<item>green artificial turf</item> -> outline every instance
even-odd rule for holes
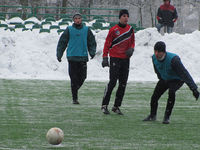
[[[107,82],[85,82],[79,91],[79,99],[80,105],[72,105],[70,83],[69,81],[55,81],[33,80],[6,80],[0,79],[0,150],[56,150],[120,150],[200,150],[200,103],[193,98],[192,93],[186,85],[181,88],[177,93],[177,100],[171,117],[171,121],[169,125],[162,124],[167,98],[167,93],[160,98],[157,121],[153,122],[145,122],[141,121],[149,114],[149,106],[151,95],[156,84],[152,82],[129,82],[126,91],[122,105],[120,110],[125,114],[122,116],[116,115],[112,111],[110,115],[104,115],[100,109],[105,86]],[[46,140],[46,132],[52,127],[58,127],[62,129],[64,133],[64,139],[61,145],[55,146],[49,144]],[[116,89],[115,87],[109,106],[109,110],[111,110],[114,100]]]

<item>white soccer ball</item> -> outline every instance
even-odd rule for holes
[[[53,145],[57,145],[61,143],[62,142],[64,138],[64,134],[62,130],[60,128],[54,127],[50,129],[49,129],[46,135],[46,138],[49,143]]]

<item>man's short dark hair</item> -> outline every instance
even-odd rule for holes
[[[154,50],[160,52],[166,52],[166,46],[164,42],[162,41],[158,41],[154,46]]]
[[[122,15],[127,14],[129,18],[129,13],[127,9],[122,9],[121,11],[120,9],[119,15],[119,19],[120,19]]]

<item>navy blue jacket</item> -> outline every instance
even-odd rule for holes
[[[174,22],[176,21],[178,17],[177,12],[175,7],[171,5],[161,5],[158,10],[157,14],[157,18],[159,23],[167,26],[172,27],[174,26]]]

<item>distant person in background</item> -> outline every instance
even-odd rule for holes
[[[117,114],[122,115],[124,115],[123,114],[119,108],[121,105],[125,91],[126,86],[128,78],[129,72],[130,57],[131,57],[134,51],[135,43],[134,29],[128,24],[129,14],[128,10],[124,9],[119,11],[119,23],[110,29],[106,39],[103,51],[103,56],[102,67],[110,67],[109,70],[109,82],[105,89],[105,92],[103,98],[102,105],[101,109],[104,114],[110,114],[108,107],[110,99],[113,89],[116,85],[116,84],[118,80],[119,84],[116,94],[114,106],[112,107],[112,111]],[[110,57],[110,62],[108,56],[108,54]]]
[[[78,91],[84,82],[87,76],[87,71],[88,51],[91,58],[92,59],[94,58],[96,51],[96,43],[95,38],[91,30],[87,27],[82,24],[82,18],[81,14],[78,13],[73,16],[73,20],[74,22],[72,26],[68,26],[61,36],[58,43],[57,48],[57,59],[60,63],[64,52],[67,46],[67,53],[66,51],[68,62],[68,68],[69,74],[71,81],[71,90],[72,94],[73,104],[79,104],[78,97]]]
[[[158,104],[158,101],[163,94],[168,90],[168,99],[164,117],[163,122],[163,124],[167,124],[171,123],[169,121],[175,101],[175,95],[177,90],[185,83],[189,86],[190,90],[193,92],[193,96],[198,100],[199,96],[199,91],[198,93],[197,87],[189,73],[183,65],[178,55],[174,54],[175,53],[166,52],[166,46],[164,42],[160,41],[155,44],[154,49],[154,54],[152,57],[153,64],[155,72],[157,75],[159,80],[154,90],[151,100],[150,107],[151,105],[150,115],[149,115],[142,121],[154,121],[156,120]]]
[[[164,4],[160,6],[158,10],[157,15],[158,25],[157,23],[156,27],[159,33],[162,27],[165,27],[167,31],[167,33],[172,33],[172,30],[174,26],[174,24],[176,21],[178,17],[176,9],[173,5],[170,4],[170,0],[164,0]]]

